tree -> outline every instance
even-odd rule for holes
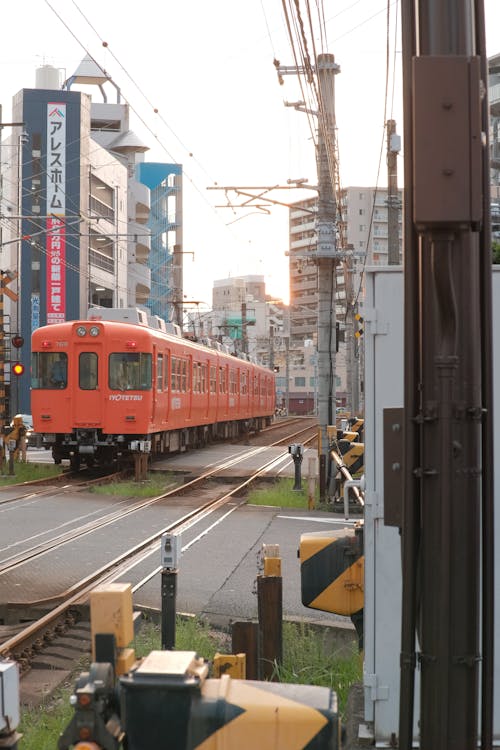
[[[492,261],[494,265],[499,264],[500,264],[500,242],[498,241],[493,241],[492,246],[493,255],[493,259]]]

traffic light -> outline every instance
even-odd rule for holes
[[[11,342],[13,347],[17,348],[21,348],[22,347],[24,343],[24,339],[21,335],[16,333],[14,336],[12,336]]]
[[[23,364],[20,362],[14,362],[12,366],[12,371],[14,375],[19,376],[23,374],[25,369]]]

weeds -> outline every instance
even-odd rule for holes
[[[341,716],[345,711],[348,691],[352,684],[361,680],[362,669],[360,657],[354,645],[351,652],[332,647],[325,633],[305,624],[299,625],[283,622],[283,665],[275,668],[278,678],[282,683],[316,685],[330,688],[337,693]],[[20,731],[24,734],[21,744],[23,750],[53,750],[57,745],[58,737],[70,721],[73,711],[68,701],[72,690],[67,687],[62,689],[50,701],[37,708],[23,710]],[[176,628],[176,650],[194,651],[211,662],[216,652],[230,653],[230,639],[227,633],[211,629],[210,625],[196,618],[178,618]],[[138,657],[146,656],[150,651],[161,649],[161,628],[150,621],[145,621],[132,644]]]
[[[8,475],[8,461],[4,463],[2,474],[0,474],[0,487],[30,481],[55,477],[61,474],[63,470],[61,466],[57,466],[53,464],[41,463],[32,463],[14,462],[14,475]]]
[[[91,492],[98,494],[115,496],[152,497],[159,495],[175,487],[179,483],[172,473],[153,472],[148,474],[146,480],[139,482],[133,481],[115,482],[108,484],[98,485],[91,488]]]

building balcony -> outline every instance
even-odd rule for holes
[[[144,304],[147,300],[150,294],[151,288],[151,271],[147,266],[141,263],[133,262],[129,262],[128,269],[128,283],[129,295],[131,298],[133,304]]]
[[[138,182],[133,185],[132,194],[135,201],[135,222],[141,225],[147,224],[150,214],[150,190],[144,185]]]
[[[490,112],[491,116],[496,117],[500,117],[500,83],[494,85],[489,87],[489,96]]]

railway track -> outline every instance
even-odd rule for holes
[[[152,556],[158,555],[161,536],[165,533],[183,532],[196,526],[223,507],[228,506],[226,511],[214,518],[213,525],[218,525],[246,501],[238,497],[255,481],[271,468],[290,460],[287,452],[275,459],[264,461],[253,474],[228,489],[227,484],[219,488],[216,496],[206,502],[202,501],[191,510],[167,524],[88,575],[83,577],[67,589],[49,597],[32,601],[18,602],[13,606],[25,613],[39,611],[41,615],[0,643],[0,656],[9,655],[16,659],[24,670],[28,669],[30,663],[46,642],[50,643],[57,634],[74,625],[75,617],[73,613],[86,605],[91,590],[98,585],[119,579]],[[82,527],[55,534],[52,539],[34,544],[31,548],[0,562],[0,577],[24,565],[34,565],[43,555],[54,554],[63,546],[104,527],[112,524],[127,514],[139,513],[148,507],[199,489],[215,479],[223,471],[261,453],[263,448],[253,447],[241,454],[221,462],[194,479],[153,498],[135,502],[127,508],[120,507],[103,517],[89,521]],[[133,591],[137,591],[161,570],[154,565],[150,571],[134,584]],[[196,537],[189,542],[189,547],[197,541]]]

